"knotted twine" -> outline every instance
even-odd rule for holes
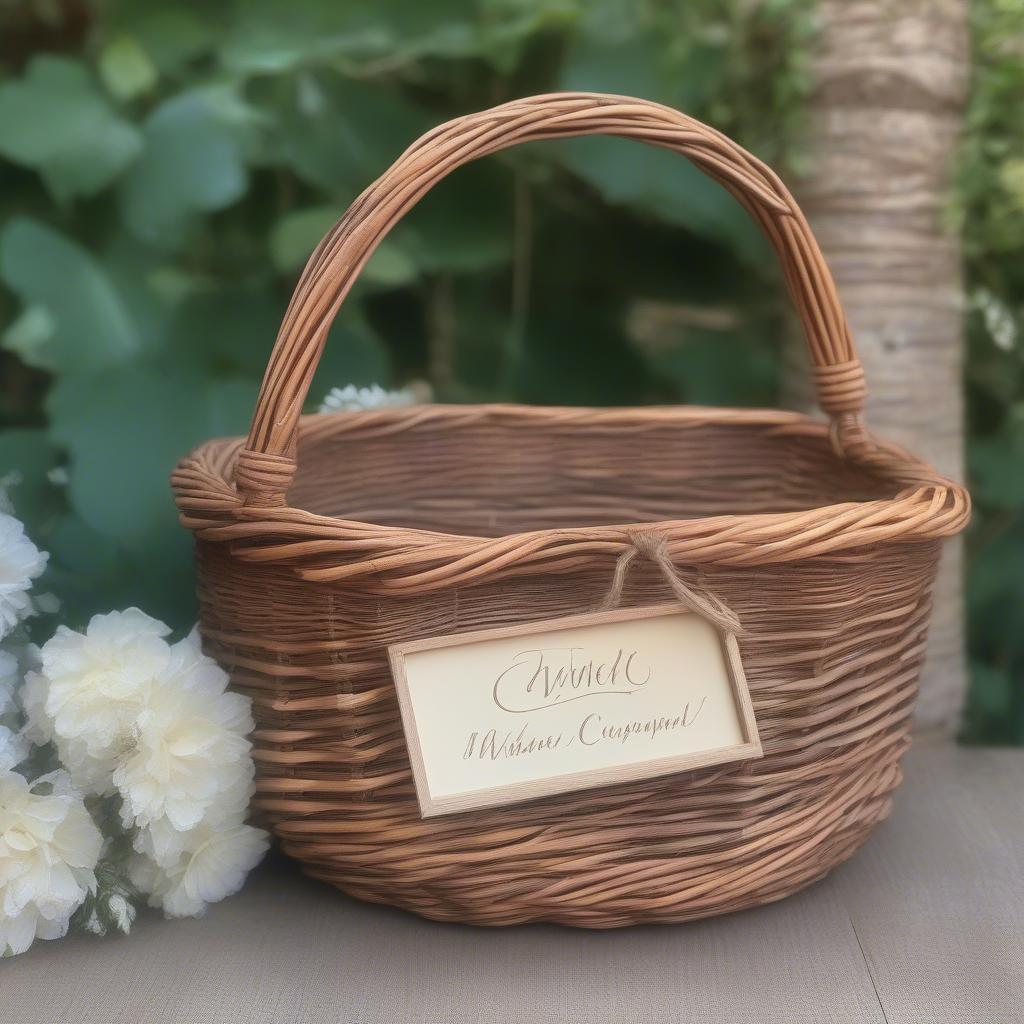
[[[742,634],[742,626],[736,614],[716,596],[706,591],[702,592],[689,586],[678,574],[668,552],[666,538],[657,532],[636,530],[627,534],[630,545],[618,558],[609,590],[599,608],[602,612],[619,607],[629,568],[638,555],[646,558],[658,567],[679,603],[691,611],[711,621],[724,631],[733,634]]]

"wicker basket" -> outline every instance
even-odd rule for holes
[[[205,645],[255,704],[258,809],[305,871],[362,899],[399,905],[431,918],[499,925],[545,919],[589,928],[692,919],[779,899],[818,878],[853,852],[888,811],[908,739],[941,539],[960,531],[969,516],[968,494],[904,451],[874,438],[863,426],[864,381],[834,285],[804,218],[777,175],[726,137],[670,108],[631,98],[560,93],[521,100],[445,124],[419,140],[357,200],[317,248],[299,281],[270,360],[248,438],[208,442],[179,463],[172,479],[181,519],[195,535]],[[694,408],[620,409],[430,406],[299,417],[330,323],[363,264],[392,225],[439,179],[475,157],[525,141],[596,133],[628,137],[678,151],[731,192],[760,225],[776,251],[807,337],[826,425],[792,412]],[[742,621],[741,651],[765,754],[758,760],[426,820],[420,817],[386,649],[394,642],[561,616],[596,608],[638,529],[658,534],[682,580],[723,600]],[[645,560],[631,569],[620,597],[624,606],[654,604],[672,597],[660,571]]]

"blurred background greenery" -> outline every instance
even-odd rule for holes
[[[814,0],[693,0],[684,4],[614,0],[289,0],[213,0],[185,3],[0,0],[0,472],[15,510],[51,557],[47,586],[61,596],[68,621],[134,603],[180,627],[195,618],[188,536],[176,526],[166,475],[182,452],[209,436],[244,433],[278,322],[305,257],[347,204],[418,134],[448,117],[529,93],[578,88],[642,95],[669,103],[714,124],[784,171],[800,172],[808,65],[814,33]],[[612,139],[526,146],[464,169],[429,195],[378,251],[336,325],[311,393],[315,403],[334,385],[428,381],[439,400],[609,404],[668,402],[770,406],[778,401],[780,343],[787,328],[783,290],[765,243],[729,196],[673,155]],[[982,0],[973,5],[975,72],[951,221],[962,234],[967,258],[969,350],[966,378],[971,482],[979,506],[968,548],[972,687],[964,735],[975,740],[1024,742],[1024,380],[1020,332],[1024,287],[1024,0]],[[667,330],[657,314],[668,299],[677,311]]]

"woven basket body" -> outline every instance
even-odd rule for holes
[[[575,94],[527,99],[443,126],[416,144],[358,200],[311,257],[281,330],[248,439],[209,442],[181,461],[172,480],[183,521],[195,534],[205,646],[255,704],[258,809],[305,871],[363,899],[396,904],[432,918],[498,925],[545,919],[589,928],[692,919],[778,899],[819,877],[854,851],[888,810],[908,738],[940,541],[963,527],[969,511],[966,493],[905,452],[872,437],[862,423],[863,379],[827,269],[792,198],[771,171],[715,132],[667,108],[631,99]],[[691,409],[604,410],[432,406],[298,417],[328,327],[351,282],[388,227],[439,177],[474,156],[526,139],[591,132],[631,136],[681,151],[736,195],[775,245],[810,344],[826,424],[784,411]],[[761,759],[426,820],[420,817],[387,654],[388,644],[594,610],[637,530],[656,532],[681,579],[727,604],[743,623],[740,647],[764,754]],[[644,561],[630,569],[621,604],[639,607],[672,599],[663,574]]]

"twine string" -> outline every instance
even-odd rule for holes
[[[619,606],[630,566],[638,556],[646,558],[658,567],[679,603],[691,611],[713,622],[723,630],[735,634],[742,633],[742,626],[736,614],[715,595],[691,587],[679,575],[668,552],[666,538],[657,532],[649,531],[629,531],[628,536],[630,545],[618,558],[610,587],[600,607],[602,611],[611,610]]]

